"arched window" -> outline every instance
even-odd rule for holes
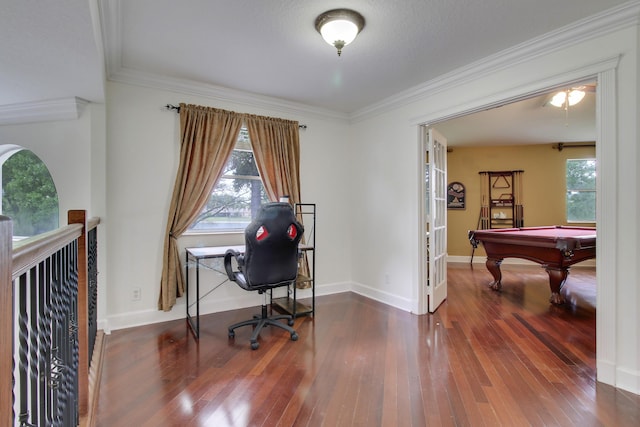
[[[0,205],[0,213],[11,218],[13,222],[13,232],[14,240],[32,236],[59,228],[59,207],[57,191],[55,185],[47,167],[33,152],[16,145],[1,145],[0,150],[0,163],[2,167],[1,179],[2,197]]]

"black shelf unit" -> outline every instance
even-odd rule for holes
[[[316,259],[315,255],[316,247],[315,231],[316,215],[316,204],[306,203],[299,203],[294,205],[295,213],[298,219],[302,222],[305,229],[304,237],[300,244],[301,253],[300,264],[300,271],[295,285],[291,285],[286,288],[287,296],[279,296],[271,295],[271,305],[279,311],[291,314],[294,318],[305,315],[313,315],[315,312],[315,271]],[[298,289],[311,289],[311,305],[298,301]]]
[[[512,171],[481,171],[482,181],[481,191],[482,203],[478,225],[478,229],[489,229],[523,227],[524,223],[522,200],[522,170],[516,170]]]

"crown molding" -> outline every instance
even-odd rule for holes
[[[463,104],[459,104],[424,115],[411,117],[409,122],[415,125],[444,121],[494,108],[500,107],[510,103],[521,101],[531,97],[541,95],[556,87],[560,88],[567,85],[580,84],[585,82],[585,77],[589,80],[596,78],[599,73],[616,68],[622,55],[616,55],[585,63],[560,74],[556,74],[519,86],[513,87],[503,91],[497,92],[492,95],[474,99]]]
[[[99,2],[103,42],[105,43],[107,80],[111,81],[186,94],[205,97],[220,101],[238,103],[255,107],[297,116],[301,114],[332,120],[348,122],[349,117],[345,114],[326,109],[276,98],[204,83],[153,74],[130,69],[123,67],[121,47],[122,46],[120,25],[122,21],[120,1]]]
[[[78,119],[81,115],[89,101],[76,97],[68,98],[22,103],[4,105],[0,107],[0,125],[17,124],[48,121],[69,120]]]
[[[276,111],[286,114],[298,116],[302,114],[306,116],[314,116],[318,118],[348,122],[348,116],[334,111],[299,103],[228,88],[189,80],[170,77],[124,68],[116,69],[113,65],[107,68],[112,70],[107,77],[109,81],[122,83],[179,93],[181,94],[199,96],[223,102],[231,102],[272,111]]]
[[[349,114],[345,114],[322,108],[224,87],[152,74],[126,68],[122,66],[120,29],[121,15],[120,1],[99,2],[106,57],[107,80],[112,81],[187,94],[277,111],[287,114],[298,115],[303,114],[325,119],[349,122],[358,122],[421,100],[447,89],[468,83],[512,66],[561,49],[629,27],[638,25],[640,14],[640,0],[633,0],[626,3],[512,47],[399,93],[379,102]]]
[[[442,91],[468,83],[503,70],[512,66],[571,46],[579,43],[630,27],[638,25],[640,17],[640,1],[635,0],[578,21],[572,24],[504,50],[446,74],[392,96],[384,100],[354,112],[349,116],[352,122],[362,121],[375,116],[424,99]]]

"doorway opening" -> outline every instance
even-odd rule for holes
[[[561,88],[587,81],[597,82],[598,88],[595,94],[596,157],[598,168],[596,218],[596,225],[598,229],[598,242],[596,262],[596,355],[598,381],[614,385],[616,381],[615,365],[609,361],[616,360],[616,286],[603,286],[604,278],[616,276],[615,264],[616,256],[615,233],[617,221],[617,212],[615,195],[617,138],[616,129],[616,75],[617,61],[613,60],[608,62],[586,67],[587,72],[576,78],[576,74],[571,72],[571,77],[560,75],[550,80],[546,80],[546,84],[530,83],[528,90],[523,87],[519,93],[512,92],[501,99],[483,104],[478,101],[459,106],[452,114],[450,109],[447,114],[435,112],[415,120],[418,126],[433,126],[437,128],[444,122],[539,96]],[[420,300],[425,294],[427,284],[424,276],[419,274],[418,307],[425,307],[424,303]],[[455,151],[455,141],[451,142],[449,147]],[[425,219],[420,215],[418,220],[423,223]],[[442,131],[445,137],[447,131]]]

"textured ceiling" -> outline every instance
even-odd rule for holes
[[[119,1],[116,33],[106,31],[109,50],[120,51],[109,64],[110,71],[131,70],[184,79],[275,97],[344,113],[352,113],[452,70],[548,32],[622,2],[618,0],[496,0],[428,0],[375,1],[369,0],[318,1],[283,0],[273,1],[237,0],[232,1],[190,0],[183,1],[159,0]],[[321,12],[338,7],[347,7],[359,11],[366,19],[365,27],[353,43],[345,48],[341,57],[324,41],[314,28],[314,20]]]
[[[100,102],[104,101],[103,86],[103,63],[102,56],[97,47],[90,10],[90,3],[86,0],[27,1],[13,0],[2,0],[0,4],[0,106],[72,97],[78,97],[91,101]]]
[[[216,89],[229,89],[301,104],[346,116],[463,66],[626,2],[619,0],[457,0],[411,0],[389,1],[357,0],[330,1],[278,0],[261,1],[249,0],[85,0],[27,1],[10,0],[0,4],[0,106],[67,97],[78,97],[94,102],[104,102],[103,78],[124,81],[161,81],[165,79]],[[345,48],[341,57],[317,33],[313,24],[317,14],[338,7],[353,8],[366,18],[365,28],[355,41]]]

